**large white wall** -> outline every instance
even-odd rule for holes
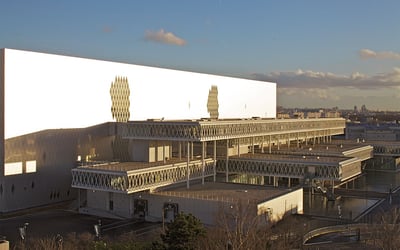
[[[260,117],[275,118],[276,112],[276,84],[250,80],[149,67],[119,63],[40,53],[5,49],[4,77],[5,99],[4,109],[5,119],[5,138],[12,137],[49,128],[68,128],[85,127],[112,120],[110,90],[111,84],[117,76],[127,77],[130,88],[130,120],[143,120],[152,118],[177,119],[196,119],[210,117],[207,108],[207,103],[209,91],[214,84],[218,87],[219,118],[239,118]]]
[[[265,212],[270,212],[269,216],[271,221],[276,222],[282,219],[285,214],[289,213],[289,212],[293,214],[298,213],[303,213],[303,188],[298,188],[298,189],[288,193],[284,194],[272,199],[266,201],[258,205],[258,214],[261,215],[267,213]]]

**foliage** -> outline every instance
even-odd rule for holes
[[[165,249],[173,249],[177,250],[184,249],[197,249],[199,245],[199,240],[206,235],[206,231],[203,226],[200,220],[191,214],[187,214],[180,212],[174,221],[167,225],[165,233],[161,234],[161,238],[164,245]],[[157,243],[155,243],[154,248],[159,247],[159,244],[157,247]]]

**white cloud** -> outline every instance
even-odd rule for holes
[[[310,88],[306,89],[302,88],[277,88],[278,94],[283,95],[302,98],[316,99],[325,100],[334,100],[336,101],[340,99],[340,97],[327,90],[328,89]]]
[[[398,53],[390,51],[382,51],[378,52],[368,49],[363,49],[359,51],[359,54],[362,59],[389,59],[400,60],[400,53]]]
[[[186,45],[186,41],[183,39],[170,32],[167,32],[162,29],[158,30],[160,31],[146,31],[145,36],[144,36],[146,40],[160,43],[169,44],[173,45],[182,46]]]
[[[369,76],[357,72],[353,73],[348,76],[344,75],[339,75],[328,72],[318,72],[307,70],[307,71],[299,69],[300,70],[289,72],[274,72],[267,74],[262,74],[258,73],[252,74],[251,78],[256,80],[276,82],[279,88],[311,89],[324,89],[342,87],[361,89],[378,89],[384,87],[396,87],[400,85],[400,68],[394,68],[392,71],[380,74]]]

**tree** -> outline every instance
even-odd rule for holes
[[[266,247],[269,243],[268,237],[269,225],[266,217],[257,215],[257,204],[251,201],[238,200],[237,202],[228,203],[222,205],[216,215],[216,223],[215,227],[209,229],[209,232],[207,236],[207,241],[204,242],[203,249],[232,249],[236,250],[247,249],[266,249]]]
[[[374,246],[378,247],[381,249],[400,249],[400,241],[399,237],[400,231],[400,208],[394,207],[389,210],[385,212],[381,215],[380,222],[372,226],[371,224],[372,232],[372,238]]]
[[[161,238],[163,242],[166,249],[174,249],[178,250],[182,249],[194,249],[198,248],[198,244],[200,239],[206,235],[206,231],[203,226],[200,220],[191,214],[187,214],[180,212],[174,221],[167,225],[165,233],[161,234]]]

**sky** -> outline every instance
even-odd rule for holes
[[[186,1],[182,0],[158,1],[134,1],[126,0],[110,1],[92,0],[44,1],[0,0],[0,48],[10,48],[145,65],[273,82],[277,83],[277,105],[289,108],[331,108],[350,109],[364,105],[371,110],[400,110],[400,1],[339,0],[331,1],[312,0],[294,1],[283,1],[256,0],[250,1],[218,0]]]

